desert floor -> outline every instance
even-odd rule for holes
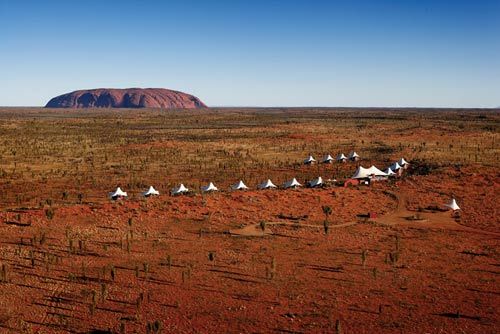
[[[500,325],[499,246],[500,242],[499,207],[500,176],[498,170],[500,111],[488,110],[292,109],[212,109],[197,111],[122,110],[118,111],[5,108],[0,111],[0,333],[458,333],[499,333]],[[384,168],[403,157],[411,163],[401,177],[364,186],[342,187],[342,182],[354,173],[358,165]],[[256,190],[256,185],[270,177],[277,186],[294,177],[302,183],[319,176],[333,181],[323,188]],[[358,162],[306,165],[301,162],[311,153],[318,161],[326,154],[348,153],[354,149],[363,158]],[[439,209],[454,196],[463,210],[457,215]],[[194,191],[186,196],[170,196],[168,191],[181,182]],[[129,193],[127,200],[111,201],[106,195],[118,186]],[[199,187],[212,180],[222,191],[201,195]],[[241,179],[252,189],[245,191],[230,191],[230,186]],[[146,199],[141,195],[152,184],[162,195]],[[331,207],[332,215],[325,216],[322,207]],[[377,218],[365,217],[372,211]]]

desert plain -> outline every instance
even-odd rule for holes
[[[500,110],[475,109],[278,108],[272,109],[215,108],[192,111],[14,108],[0,108],[0,333],[498,333],[500,329],[500,291],[499,146]],[[401,176],[367,185],[343,186],[359,166],[385,168],[402,157],[411,163]],[[257,190],[255,186],[269,178],[278,186],[294,177],[302,183],[320,176],[331,182],[321,188]],[[356,162],[304,165],[303,160],[310,154],[319,160],[326,154],[348,153],[355,150],[362,158]],[[113,202],[107,195],[118,186],[128,192],[128,198]],[[170,190],[181,183],[193,191],[186,196],[170,196]],[[440,210],[453,197],[461,207],[459,214]],[[199,188],[211,181],[222,191],[203,195]],[[141,195],[152,184],[161,196],[146,199]],[[249,191],[230,191],[230,186],[243,179]]]

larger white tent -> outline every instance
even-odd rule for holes
[[[143,196],[147,197],[152,196],[158,196],[160,194],[159,191],[158,191],[152,186],[151,185],[147,191],[143,193]]]
[[[329,154],[325,156],[322,161],[324,163],[332,163],[334,161],[333,157]]]
[[[109,194],[110,198],[114,199],[123,198],[121,197],[126,197],[128,196],[126,192],[122,191],[123,190],[119,187],[117,187],[117,189]]]
[[[178,187],[175,187],[172,191],[172,195],[180,195],[189,192],[189,189],[187,188],[181,183]]]
[[[243,182],[241,179],[239,182],[231,187],[234,190],[245,190],[249,189]]]
[[[319,176],[319,177],[313,180],[312,180],[308,183],[309,187],[319,187],[323,185],[324,183],[324,182],[321,176]]]
[[[389,175],[388,174],[380,170],[374,166],[368,167],[370,168],[365,168],[361,166],[359,166],[356,171],[354,175],[353,174],[352,179],[356,179],[375,178],[386,177]]]
[[[209,192],[218,191],[218,188],[211,182],[206,186],[202,186],[201,188],[202,192]]]
[[[445,205],[453,210],[453,211],[460,210],[460,208],[457,203],[455,199],[453,197],[451,201],[449,204]]]
[[[287,182],[285,182],[284,187],[285,188],[296,188],[302,186],[296,179],[297,178],[293,178],[293,179]]]
[[[261,189],[273,189],[278,187],[269,179],[268,179],[260,184],[259,184],[258,188]]]
[[[311,164],[315,162],[316,162],[316,158],[315,160],[310,154],[307,159],[304,160],[304,164]]]

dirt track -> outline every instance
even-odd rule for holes
[[[453,219],[451,210],[442,212],[419,212],[420,219],[416,220],[409,219],[417,213],[407,209],[408,199],[408,195],[403,192],[399,193],[392,193],[397,199],[397,205],[396,210],[373,220],[379,223],[389,225],[396,225],[417,228],[440,229],[452,230],[486,234],[500,237],[499,233],[481,230],[461,225]]]

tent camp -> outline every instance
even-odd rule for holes
[[[304,160],[304,164],[312,164],[316,162],[316,158],[315,160],[310,154],[308,158]]]
[[[231,187],[234,190],[245,190],[249,189],[243,182],[241,179],[239,182]]]
[[[267,179],[267,181],[261,183],[258,187],[260,189],[272,189],[277,188],[270,179]]]
[[[115,200],[126,197],[128,196],[126,192],[122,191],[123,190],[119,187],[113,192],[109,193],[110,198],[114,200]]]
[[[343,153],[341,153],[337,155],[336,160],[338,162],[346,162],[347,158]]]
[[[206,186],[202,186],[201,188],[202,192],[209,192],[218,191],[218,188],[211,182]]]
[[[356,171],[354,175],[350,178],[355,179],[367,179],[376,180],[387,179],[388,175],[388,174],[380,170],[374,166],[372,166],[368,168],[364,168],[361,166],[359,166]]]
[[[358,161],[360,158],[360,156],[354,151],[353,151],[349,153],[348,158],[349,160],[354,161]]]
[[[317,178],[308,182],[309,187],[311,187],[311,188],[323,186],[324,184],[322,177],[321,176]]]
[[[409,163],[403,158],[401,158],[398,162],[398,163],[401,167],[405,169],[408,168]]]
[[[324,163],[332,163],[334,161],[333,157],[329,154],[325,156],[322,161]]]
[[[189,189],[187,188],[181,183],[179,186],[173,189],[172,190],[172,195],[180,195],[189,192]]]
[[[296,188],[302,186],[296,179],[297,178],[293,178],[293,179],[289,181],[284,184],[284,188]]]
[[[159,191],[158,191],[152,186],[151,185],[147,191],[143,193],[143,196],[147,197],[154,196],[158,196],[160,194]]]
[[[455,199],[453,197],[451,201],[451,202],[445,205],[448,207],[452,209],[453,211],[460,210],[460,208],[457,203]]]

